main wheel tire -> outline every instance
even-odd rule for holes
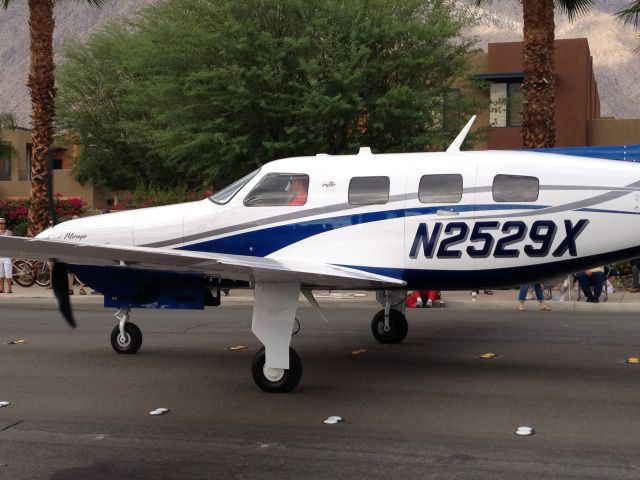
[[[264,371],[265,361],[265,348],[263,347],[258,351],[254,357],[252,367],[252,375],[255,382],[263,391],[270,393],[285,393],[294,389],[298,384],[301,378],[302,372],[302,364],[300,358],[293,348],[289,347],[289,369],[283,371],[282,377],[276,380],[268,379]]]
[[[129,322],[124,325],[125,336],[124,340],[120,336],[120,330],[118,324],[113,330],[111,334],[111,344],[115,352],[122,354],[135,354],[140,348],[142,344],[142,331],[134,324]]]
[[[384,310],[381,310],[373,317],[371,327],[373,336],[381,343],[399,343],[404,340],[408,332],[408,323],[405,316],[398,310],[391,309],[389,312],[389,330],[385,332],[384,325]]]
[[[19,285],[23,287],[30,287],[35,283],[36,279],[33,270],[33,265],[29,262],[25,260],[17,260],[12,263],[13,273],[13,280]]]

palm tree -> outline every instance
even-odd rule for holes
[[[32,111],[31,115],[32,123],[33,145],[31,171],[31,199],[28,217],[29,222],[28,235],[33,236],[47,227],[49,218],[47,194],[48,189],[46,161],[47,154],[53,142],[54,99],[56,92],[54,81],[53,41],[54,21],[53,11],[55,0],[28,0],[29,14],[30,44],[30,68],[27,85],[31,95]],[[97,6],[102,4],[105,0],[84,0],[89,4]],[[6,9],[14,0],[0,0],[0,5]]]
[[[556,6],[566,13],[571,22],[577,15],[586,11],[594,4],[594,0],[521,0],[523,11],[523,69],[524,77],[522,88],[524,97],[522,127],[523,147],[530,148],[554,147],[555,143],[555,65],[554,50],[555,28],[554,15]],[[475,0],[477,6],[492,0]]]
[[[624,9],[616,14],[623,20],[625,24],[633,23],[635,29],[640,28],[640,0],[636,0],[628,4]],[[636,49],[640,52],[640,43]]]

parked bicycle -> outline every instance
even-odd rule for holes
[[[44,287],[48,287],[51,281],[49,264],[45,261],[33,261],[18,259],[13,262],[13,280],[19,285],[23,287],[29,287],[36,283],[40,286]]]
[[[35,272],[36,272],[35,281],[39,286],[44,287],[49,287],[51,282],[51,275],[49,263],[41,260],[32,262]]]
[[[27,260],[18,259],[13,261],[12,265],[13,269],[13,281],[22,287],[29,287],[33,285],[36,281],[36,272],[32,263]]]

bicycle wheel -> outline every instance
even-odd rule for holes
[[[17,260],[13,262],[13,280],[19,285],[23,287],[28,287],[32,286],[36,282],[35,277],[33,269],[33,265],[28,261],[24,260]]]
[[[33,263],[36,274],[35,282],[40,286],[45,287],[49,287],[51,280],[50,273],[50,269],[47,261],[37,261]]]

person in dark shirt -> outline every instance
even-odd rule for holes
[[[639,278],[640,280],[640,258],[635,258],[630,261],[631,265],[632,277],[632,287],[630,292],[635,293],[640,292]]]

